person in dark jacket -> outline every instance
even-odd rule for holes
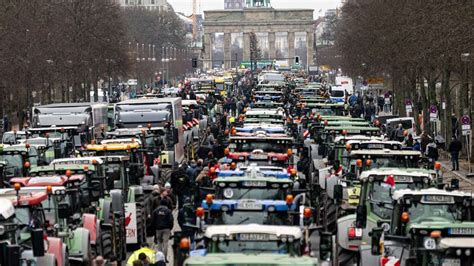
[[[171,235],[171,231],[174,226],[174,218],[171,211],[167,206],[167,201],[162,200],[159,207],[155,209],[152,216],[153,218],[152,222],[154,230],[156,231],[156,242],[158,245],[158,249],[162,251],[167,259],[168,246],[168,242]]]
[[[180,227],[182,231],[183,237],[188,237],[190,238],[190,242],[193,243],[194,241],[195,230],[194,228],[189,226],[190,225],[196,225],[196,218],[195,209],[194,209],[190,198],[186,196],[185,201],[183,207],[179,210],[177,219]]]
[[[184,201],[184,197],[189,195],[189,190],[191,183],[186,173],[186,170],[187,166],[183,165],[181,165],[175,170],[171,173],[170,181],[172,190],[176,194],[178,201],[178,208],[182,208]]]
[[[452,140],[449,146],[449,149],[448,149],[451,154],[452,167],[452,171],[458,171],[459,169],[459,154],[462,148],[462,143],[457,139],[455,135],[453,135]]]

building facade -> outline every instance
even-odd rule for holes
[[[169,11],[170,7],[166,0],[117,0],[117,1],[120,5],[121,6],[125,8],[128,7],[140,7],[149,10],[165,11]]]
[[[240,9],[244,8],[244,1],[246,0],[224,0],[224,9]]]

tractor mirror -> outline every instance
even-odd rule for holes
[[[61,219],[67,219],[70,215],[70,208],[68,203],[59,203],[58,206],[58,218]]]
[[[454,178],[450,180],[452,181],[451,182],[450,189],[454,190],[458,190],[459,188],[459,179]]]
[[[172,135],[173,133],[172,138],[173,136],[173,143],[176,144],[179,142],[179,135],[178,130],[175,126],[173,129]]]
[[[320,232],[320,259],[323,261],[331,261],[332,259],[332,251],[333,245],[332,234],[329,232]]]
[[[375,256],[381,255],[382,253],[382,251],[380,247],[380,240],[383,232],[383,228],[373,228],[371,232],[371,254]]]
[[[336,201],[337,202],[341,202],[343,198],[343,186],[340,184],[338,184],[334,186],[334,198]]]
[[[366,207],[362,205],[358,205],[356,211],[356,228],[364,228],[366,227],[367,217],[367,211]]]
[[[43,235],[44,234],[42,229],[32,229],[31,234],[32,245],[33,253],[34,257],[40,257],[44,256],[45,252],[44,240]]]
[[[0,244],[0,249],[1,247],[0,254],[0,263],[2,263],[2,265],[5,265],[20,266],[21,258],[21,247],[18,245],[10,245],[9,246],[7,242],[3,242],[5,243]]]

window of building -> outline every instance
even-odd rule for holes
[[[155,5],[155,0],[151,0],[151,4],[154,5]]]

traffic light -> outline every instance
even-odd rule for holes
[[[299,64],[300,62],[300,57],[299,56],[295,56],[295,64]]]
[[[193,68],[197,68],[197,58],[192,58],[192,66]]]

